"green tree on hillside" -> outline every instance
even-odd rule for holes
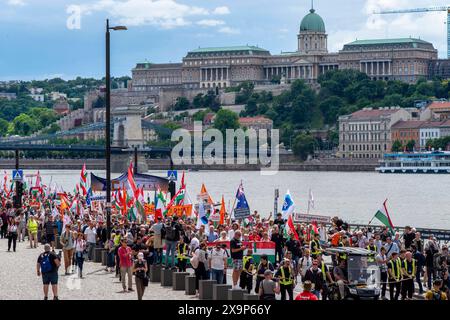
[[[217,113],[216,117],[214,121],[214,127],[224,133],[225,135],[226,129],[232,129],[234,130],[239,128],[240,127],[238,119],[238,115],[232,111],[224,109],[220,109]]]

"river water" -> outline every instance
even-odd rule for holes
[[[215,202],[219,202],[224,194],[227,209],[232,206],[238,185],[242,179],[246,196],[251,210],[258,210],[264,217],[274,210],[274,189],[278,188],[280,192],[280,198],[278,202],[278,209],[280,212],[285,192],[289,189],[294,200],[297,211],[305,213],[307,209],[309,189],[312,190],[315,206],[310,213],[332,216],[338,215],[348,222],[367,224],[386,199],[389,212],[395,226],[403,226],[408,225],[419,227],[450,229],[450,176],[446,175],[383,174],[367,172],[280,172],[273,176],[262,176],[259,171],[200,171],[196,172],[186,172],[185,180],[187,185],[187,191],[194,204],[203,182],[206,186],[208,191]],[[48,185],[51,179],[66,190],[71,192],[79,181],[79,171],[68,170],[60,171],[49,170],[40,172],[44,183]],[[166,176],[167,171],[152,171],[150,174]],[[103,171],[94,171],[96,175],[105,176]],[[37,172],[25,170],[25,175]]]

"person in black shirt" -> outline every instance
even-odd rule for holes
[[[283,214],[279,213],[278,212],[277,217],[274,221],[274,225],[276,225],[280,228],[279,229],[284,226],[285,222],[282,217],[282,215]]]
[[[283,259],[283,255],[284,239],[282,235],[280,234],[278,226],[275,226],[273,232],[272,231],[271,241],[274,242],[275,242],[275,259],[276,263],[281,263]]]
[[[259,288],[261,283],[265,278],[265,271],[267,270],[274,271],[274,267],[270,261],[268,261],[268,256],[264,254],[260,256],[260,262],[257,268],[257,272],[255,288],[255,293],[259,295]]]
[[[51,245],[51,250],[53,251],[55,247],[55,230],[57,227],[55,222],[54,221],[53,216],[49,215],[47,219],[47,221],[44,225],[45,233],[45,241]]]
[[[410,226],[406,226],[405,228],[405,232],[403,236],[405,249],[407,250],[411,248],[411,244],[412,245],[415,238],[415,234],[412,230]]]
[[[97,237],[99,240],[99,245],[102,249],[103,248],[108,239],[107,234],[107,229],[104,227],[103,222],[104,221],[100,221],[98,224],[97,231]]]
[[[241,241],[241,233],[238,229],[237,231],[235,231],[234,237],[230,242],[230,246],[231,256],[233,264],[233,271],[232,275],[233,283],[233,288],[237,288],[238,281],[240,277],[241,272],[243,268],[243,253],[246,248],[243,245]]]
[[[56,255],[55,251],[50,251],[52,247],[48,244],[45,244],[44,249],[44,253],[40,254],[37,260],[36,271],[38,276],[42,276],[43,284],[44,300],[48,300],[48,294],[49,286],[51,283],[54,300],[58,300],[58,269],[61,263],[60,257]]]

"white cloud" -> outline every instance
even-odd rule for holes
[[[229,34],[240,34],[240,30],[235,28],[233,28],[226,26],[228,27],[223,27],[218,30],[220,33]]]
[[[292,31],[287,28],[282,28],[278,30],[280,31],[278,32],[283,33],[289,33]]]
[[[204,19],[204,20],[197,21],[196,24],[202,26],[209,27],[213,27],[223,25],[225,24],[225,22],[221,20],[208,19]]]
[[[222,7],[218,7],[214,9],[212,13],[216,15],[226,15],[230,14],[230,12],[229,8],[225,6],[220,6]]]
[[[24,0],[8,0],[7,3],[8,5],[15,6],[24,6],[26,4]]]
[[[175,0],[98,0],[92,3],[81,5],[81,9],[84,14],[89,14],[96,11],[105,11],[117,22],[128,26],[153,25],[168,29],[192,24],[189,18],[196,16],[206,16],[210,12],[205,8],[187,5],[179,3]]]
[[[408,37],[420,38],[430,42],[438,49],[441,54],[446,53],[447,41],[445,21],[446,21],[446,12],[407,13],[375,15],[374,11],[386,10],[409,9],[436,6],[436,2],[431,0],[366,0],[361,12],[365,18],[358,24],[340,25],[339,30],[331,31],[329,35],[330,43],[329,51],[335,52],[342,49],[343,45],[357,39],[403,38]]]

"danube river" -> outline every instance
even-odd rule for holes
[[[257,210],[265,216],[274,210],[274,189],[278,188],[280,192],[280,198],[278,202],[278,211],[281,208],[285,192],[289,189],[298,212],[304,213],[307,209],[309,188],[312,190],[315,206],[311,213],[332,216],[338,215],[348,222],[367,224],[384,201],[388,198],[388,208],[394,225],[399,226],[410,225],[420,227],[450,229],[450,175],[383,174],[366,172],[280,172],[273,176],[262,176],[259,171],[201,171],[197,172],[186,172],[185,180],[187,184],[187,191],[194,204],[203,182],[215,202],[219,202],[224,194],[227,209],[232,206],[238,185],[242,179],[246,196],[251,210]],[[79,180],[79,171],[50,171],[41,171],[43,182],[48,185],[51,179],[68,191],[72,191]],[[150,174],[164,176],[168,173],[163,171],[155,171]],[[37,173],[26,169],[25,174]],[[96,171],[97,175],[104,176],[104,172]]]

